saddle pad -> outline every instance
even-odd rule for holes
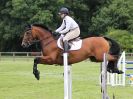
[[[81,48],[82,44],[82,40],[81,39],[77,41],[72,40],[74,41],[71,41],[70,46],[71,44],[71,48],[68,50],[79,50]],[[61,36],[57,41],[57,44],[59,48],[63,49],[63,47],[61,45],[62,40],[61,42],[62,38]]]

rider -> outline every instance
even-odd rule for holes
[[[63,21],[62,22],[61,26],[57,29],[54,31],[57,33],[63,34],[64,35],[63,40],[64,53],[65,52],[67,52],[68,51],[70,47],[69,46],[68,41],[78,37],[80,34],[80,30],[79,26],[72,17],[69,16],[69,11],[66,7],[62,7],[59,12],[58,14],[59,14]]]

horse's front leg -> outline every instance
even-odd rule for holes
[[[36,57],[34,60],[33,70],[33,74],[34,74],[36,79],[39,80],[40,78],[40,73],[37,68],[37,64],[46,64],[50,65],[54,64],[55,60],[55,58],[53,58],[50,56],[43,56],[41,57]]]
[[[36,57],[34,60],[33,71],[33,73],[36,79],[39,80],[40,78],[40,71],[38,71],[37,66],[37,65],[40,61],[40,57]]]

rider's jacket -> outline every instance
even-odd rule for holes
[[[68,16],[65,16],[60,27],[55,31],[58,32],[61,34],[63,34],[75,29],[76,28],[78,28],[79,27],[77,23],[76,23],[74,19],[67,15]]]

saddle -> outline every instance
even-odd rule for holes
[[[71,40],[68,42],[70,47],[69,51],[70,50],[79,50],[81,48],[82,44],[82,39],[78,38],[74,38],[76,39]],[[60,37],[57,41],[57,44],[59,48],[63,50],[63,42],[62,41],[63,37],[61,35]]]

